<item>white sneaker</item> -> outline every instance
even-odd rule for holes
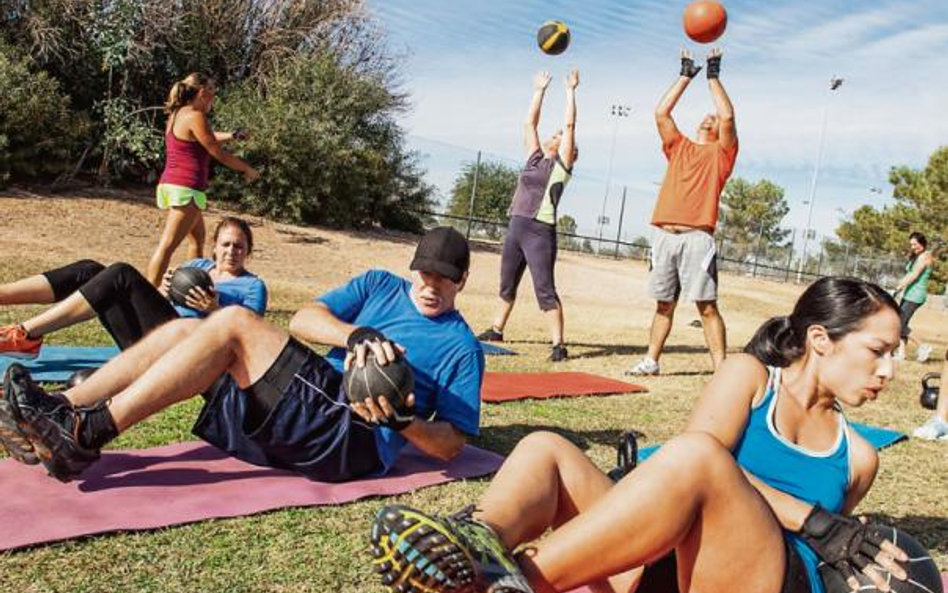
[[[929,440],[948,440],[948,424],[937,417],[933,416],[923,425],[917,428],[913,433],[913,437]]]
[[[933,349],[929,344],[923,344],[918,347],[917,352],[917,362],[926,362],[929,358],[931,354]]]
[[[658,362],[647,356],[642,359],[634,366],[624,374],[634,376],[657,375],[660,373],[660,366]]]

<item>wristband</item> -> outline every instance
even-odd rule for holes
[[[680,75],[685,76],[689,78],[693,78],[701,71],[702,67],[700,66],[696,66],[693,59],[688,57],[681,57],[681,68]]]
[[[707,59],[707,69],[706,73],[709,80],[719,78],[721,61],[721,56],[712,56]]]

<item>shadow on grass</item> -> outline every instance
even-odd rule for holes
[[[913,536],[923,545],[933,552],[948,553],[948,517],[927,516],[919,515],[908,515],[901,517],[895,517],[885,514],[870,513],[866,515],[868,520],[892,526]]]
[[[531,433],[539,431],[546,431],[555,433],[565,438],[584,451],[588,450],[594,445],[606,446],[611,448],[616,446],[625,430],[576,430],[552,425],[512,424],[510,425],[482,427],[476,445],[483,447],[504,455],[508,455],[519,441]],[[638,440],[644,440],[647,436],[639,431],[633,430]]]

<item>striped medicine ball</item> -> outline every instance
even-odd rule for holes
[[[570,31],[564,22],[551,20],[543,24],[539,29],[537,33],[537,42],[540,49],[545,53],[551,55],[559,55],[567,49],[570,41]]]

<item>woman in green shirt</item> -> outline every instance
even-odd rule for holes
[[[927,249],[927,238],[919,232],[913,232],[909,237],[909,243],[911,254],[905,265],[905,274],[896,286],[896,294],[902,293],[900,304],[900,314],[902,326],[901,333],[901,344],[896,354],[897,358],[904,358],[906,343],[910,341],[915,342],[917,349],[917,361],[922,362],[927,360],[932,350],[931,346],[919,342],[910,336],[911,331],[909,323],[916,310],[924,304],[928,295],[928,283],[932,268],[932,255]]]

